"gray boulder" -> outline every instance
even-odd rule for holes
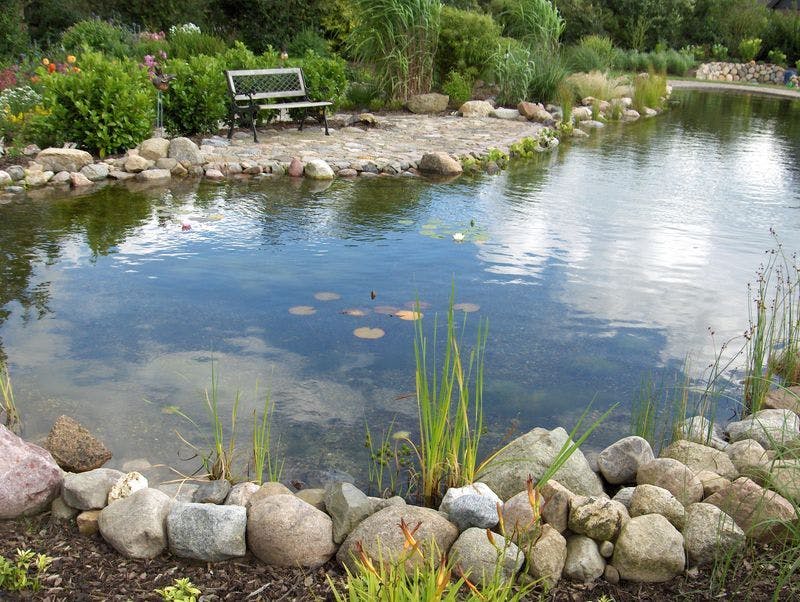
[[[516,109],[511,109],[503,107],[498,107],[493,110],[490,114],[491,117],[493,117],[504,120],[512,120],[520,118],[520,112]]]
[[[526,488],[526,482],[529,475],[537,482],[552,463],[565,443],[569,440],[569,435],[564,429],[559,427],[551,431],[541,428],[535,428],[524,435],[512,441],[491,460],[479,476],[481,481],[485,483],[503,499],[507,499]],[[575,451],[553,477],[570,491],[576,494],[588,496],[602,496],[604,492],[598,476],[594,473],[580,450]]]
[[[629,436],[618,441],[604,449],[597,458],[598,467],[601,473],[608,483],[615,484],[626,484],[635,482],[637,472],[640,466],[656,458],[648,441],[638,436]]]
[[[696,503],[690,505],[686,511],[686,521],[683,532],[685,546],[691,565],[699,565],[712,564],[715,560],[733,553],[745,544],[745,535],[742,529],[738,527],[733,519],[716,506],[706,503]]]
[[[753,439],[743,439],[730,444],[725,451],[731,460],[739,474],[743,476],[757,477],[760,479],[769,472],[771,463],[771,457],[760,443]]]
[[[683,572],[685,564],[685,555],[682,535],[666,518],[658,514],[649,514],[633,518],[624,525],[616,542],[611,563],[617,570],[622,579],[639,582],[662,582],[670,580]]]
[[[668,490],[685,506],[702,500],[703,492],[703,485],[686,465],[676,460],[669,458],[659,458],[640,466],[637,475],[637,484],[649,484],[658,486]]]
[[[137,491],[127,497],[121,499],[103,509],[100,513],[98,521],[100,533],[109,544],[122,555],[131,558],[154,558],[167,549],[166,519],[170,508],[170,498],[162,492],[155,489],[146,488]]]
[[[5,186],[12,183],[14,181],[13,180],[8,172],[1,170],[0,171],[0,187]]]
[[[231,489],[230,483],[225,479],[218,479],[210,481],[199,483],[197,488],[192,495],[192,502],[199,503],[222,504],[228,495]]]
[[[25,176],[24,168],[17,165],[13,165],[6,168],[6,173],[15,181],[22,180]],[[89,155],[89,161],[92,161],[91,155]],[[62,171],[60,170],[53,169],[53,171]]]
[[[49,170],[55,172],[63,171],[74,172],[79,172],[83,167],[92,163],[93,159],[92,155],[88,152],[76,149],[54,148],[47,148],[38,153],[36,158],[36,162],[42,165],[45,170]]]
[[[444,112],[447,108],[449,101],[449,96],[436,93],[423,94],[411,96],[407,101],[406,106],[409,111],[416,114],[431,114]]]
[[[262,498],[251,505],[248,514],[247,531],[248,545],[255,556],[269,565],[293,567],[318,567],[328,561],[336,551],[337,547],[333,539],[333,524],[329,516],[300,499],[290,494],[277,494]]]
[[[246,507],[252,495],[260,489],[258,484],[251,482],[243,482],[232,486],[224,502],[227,505],[237,505]]]
[[[734,479],[738,476],[738,472],[726,453],[708,446],[684,440],[679,440],[674,442],[661,452],[661,457],[672,458],[679,461],[687,466],[696,473],[702,470],[709,470],[729,479]]]
[[[636,487],[622,487],[612,498],[613,500],[619,502],[629,510],[630,510],[630,503]]]
[[[184,481],[180,482],[160,484],[157,488],[158,489],[170,497],[173,502],[180,502],[187,503],[192,502],[193,496],[199,485],[197,482],[189,482]]]
[[[328,163],[321,159],[312,159],[306,163],[304,167],[304,173],[305,177],[316,180],[332,180],[335,176],[333,170]]]
[[[325,487],[324,505],[333,522],[333,539],[335,543],[340,544],[356,526],[373,512],[373,504],[365,494],[351,483],[338,482],[332,483]]]
[[[738,422],[732,422],[727,425],[726,430],[732,443],[743,439],[754,439],[767,449],[771,449],[791,443],[800,439],[800,417],[792,411],[787,409],[765,409],[757,412]]]
[[[713,472],[706,470],[701,470],[696,473],[696,475],[703,485],[704,493],[703,497],[705,498],[721,490],[730,485],[731,481]]]
[[[568,526],[573,533],[585,535],[597,541],[614,540],[622,526],[629,518],[627,511],[621,503],[607,499],[584,498],[579,502],[571,504]]]
[[[104,163],[95,163],[84,166],[79,172],[92,182],[101,181],[107,178],[109,174],[109,166]]]
[[[138,148],[140,155],[146,159],[154,161],[168,157],[170,146],[170,141],[164,138],[158,137],[145,140],[141,143]]]
[[[191,165],[202,165],[204,162],[203,156],[196,144],[190,139],[183,137],[179,137],[171,140],[169,146],[168,157],[173,158],[182,163],[185,162]]]
[[[724,440],[722,431],[718,426],[713,424],[706,418],[702,416],[694,416],[683,421],[676,425],[676,431],[677,435],[687,440],[704,445],[707,445],[720,450],[725,451],[729,444]]]
[[[676,499],[672,493],[661,487],[645,484],[636,487],[630,501],[629,511],[631,517],[653,514],[659,514],[666,517],[673,526],[680,530],[684,528],[685,514],[684,506]]]
[[[600,555],[597,543],[590,538],[583,535],[572,535],[567,539],[566,550],[566,559],[562,575],[572,581],[587,583],[595,580],[602,576],[606,565],[605,559]]]
[[[439,507],[440,512],[449,513],[451,503],[460,497],[468,495],[478,495],[486,497],[495,503],[500,503],[502,506],[502,500],[485,484],[481,482],[477,482],[461,487],[452,487],[448,489],[443,497]]]
[[[83,472],[99,468],[111,458],[112,454],[104,444],[90,433],[85,427],[70,417],[62,415],[55,422],[49,433],[45,442],[45,447],[63,470],[76,473]]]
[[[81,473],[67,473],[64,478],[62,496],[65,502],[71,507],[83,510],[101,509],[107,505],[108,495],[111,489],[119,479],[126,475],[120,471],[104,468],[99,468]]]
[[[528,565],[528,573],[535,579],[540,580],[547,589],[554,587],[561,578],[567,556],[567,541],[563,535],[549,525],[542,525],[541,535],[532,546],[523,548],[527,551]]]
[[[435,175],[456,175],[462,173],[463,169],[461,163],[453,158],[448,154],[444,152],[425,153],[419,162],[418,169],[422,172]]]
[[[458,538],[450,549],[449,555],[462,570],[467,573],[471,582],[479,586],[494,579],[496,570],[504,581],[513,580],[524,564],[525,557],[522,551],[512,542],[506,539],[501,535],[489,532],[481,528],[473,527],[465,530]]]
[[[62,472],[48,452],[40,447],[24,441],[0,423],[0,519],[9,519],[36,514],[47,509],[60,492],[63,480]]]
[[[149,181],[157,181],[170,179],[172,175],[170,170],[153,168],[151,169],[147,169],[136,174],[136,180],[148,182]]]
[[[497,525],[499,519],[497,502],[486,496],[472,494],[459,497],[452,501],[449,505],[448,519],[458,527],[459,531],[464,531],[469,528],[492,529]]]
[[[245,536],[247,521],[247,512],[243,506],[188,503],[173,503],[167,517],[167,531],[170,551],[176,556],[210,562],[215,562],[242,556],[246,553]]]
[[[298,498],[313,506],[319,510],[326,512],[325,499],[325,489],[319,488],[312,488],[308,489],[302,489],[295,494]],[[383,502],[386,501],[381,498],[369,498],[372,505],[373,511],[377,511],[376,505],[377,501]]]
[[[125,157],[123,162],[123,166],[126,172],[134,173],[138,173],[151,168],[154,164],[154,162],[139,155],[130,153]]]

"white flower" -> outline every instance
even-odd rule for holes
[[[452,235],[454,241],[457,242],[461,242],[463,241],[465,237],[463,233],[461,232],[457,232]]]

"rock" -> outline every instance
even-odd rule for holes
[[[67,473],[64,477],[62,496],[65,502],[71,507],[83,510],[101,509],[107,505],[108,495],[112,487],[125,474],[117,470],[102,468],[98,468],[82,473]]]
[[[30,144],[25,146],[22,150],[22,154],[28,157],[33,156],[37,154],[42,150],[35,144]]]
[[[696,475],[703,485],[704,492],[703,497],[705,498],[721,490],[730,485],[731,481],[713,472],[706,470],[701,470],[696,473]]]
[[[661,487],[645,484],[636,487],[630,501],[629,511],[631,517],[653,514],[659,514],[665,517],[674,526],[679,530],[683,530],[685,518],[685,510],[683,505],[676,499],[672,493]]]
[[[115,482],[109,491],[107,503],[110,504],[121,499],[128,497],[138,490],[148,488],[148,482],[146,478],[138,472],[133,471],[126,474]]]
[[[763,407],[769,409],[788,409],[795,413],[800,415],[800,386],[792,386],[788,387],[772,390],[767,394],[763,403]],[[0,176],[0,183],[2,183],[2,176]]]
[[[579,127],[587,129],[601,129],[605,127],[605,123],[597,120],[589,119],[587,120],[582,120],[578,122]]]
[[[462,116],[467,118],[474,117],[486,117],[490,115],[494,108],[489,102],[480,100],[471,100],[462,104],[458,111]]]
[[[769,475],[766,480],[766,486],[775,491],[796,504],[800,503],[800,461],[795,460],[777,460],[772,464]]]
[[[46,148],[37,154],[36,161],[42,165],[46,170],[50,170],[54,172],[64,171],[73,172],[79,172],[83,167],[92,163],[93,159],[92,155],[88,152],[76,149],[54,148]]]
[[[427,559],[435,554],[434,562],[438,562],[438,556],[442,551],[449,550],[459,535],[457,527],[444,518],[439,512],[431,509],[407,505],[394,505],[379,511],[364,520],[351,532],[338,551],[337,560],[352,570],[356,570],[354,555],[356,551],[356,542],[361,542],[364,552],[374,563],[381,559],[385,562],[396,562],[405,552],[406,540],[400,527],[401,519],[411,530],[419,523],[420,525],[414,536]],[[425,563],[416,553],[407,558],[406,565],[409,570],[415,566],[421,566]]]
[[[501,107],[497,107],[490,114],[490,116],[500,119],[507,120],[513,120],[519,118],[520,114],[518,110]]]
[[[449,504],[448,519],[462,531],[474,527],[482,529],[493,529],[497,524],[499,519],[497,502],[489,497],[476,494],[471,494],[458,497]]]
[[[467,495],[478,495],[487,497],[493,501],[502,505],[502,500],[484,483],[480,482],[476,482],[462,487],[454,487],[448,488],[443,497],[439,507],[440,512],[449,513],[451,503],[458,498]]]
[[[70,521],[76,517],[80,512],[79,510],[72,508],[66,504],[60,496],[53,500],[50,508],[51,514],[51,519],[59,521]]]
[[[176,159],[172,158],[163,157],[155,160],[155,167],[159,169],[163,169],[170,170],[171,173],[176,167],[180,166],[183,171],[186,171]]]
[[[171,139],[169,145],[168,157],[173,158],[182,163],[186,162],[190,165],[200,165],[204,162],[202,154],[196,144],[188,138],[180,137]]]
[[[620,484],[635,483],[637,472],[640,466],[654,459],[653,451],[648,441],[638,436],[629,436],[618,441],[604,449],[597,458],[598,467],[605,480],[611,484]]]
[[[230,483],[225,479],[219,479],[210,481],[199,483],[197,488],[192,495],[192,502],[197,503],[223,504],[231,489]]]
[[[648,118],[656,116],[658,113],[656,110],[648,107],[644,107],[643,112],[644,117]]]
[[[226,162],[223,167],[223,171],[227,176],[240,174],[244,171],[239,161],[234,161],[232,162]]]
[[[422,172],[437,175],[456,175],[462,173],[463,169],[459,161],[456,160],[446,153],[443,152],[425,153],[419,162],[418,169]]]
[[[549,525],[542,525],[541,535],[532,546],[522,548],[527,550],[528,566],[528,572],[534,579],[541,580],[546,589],[554,587],[561,578],[567,556],[567,541],[559,532]]]
[[[224,179],[225,177],[223,173],[217,169],[211,168],[205,170],[205,177],[211,180],[219,181]]]
[[[27,169],[25,177],[25,185],[28,187],[38,187],[47,184],[54,175],[54,171],[45,171],[33,170]]]
[[[326,513],[326,508],[324,499],[325,497],[325,489],[319,488],[312,488],[308,489],[303,489],[297,492],[295,496],[318,509]],[[373,512],[377,510],[375,500],[378,498],[369,498],[372,505]]]
[[[648,514],[633,518],[624,525],[616,542],[611,564],[618,570],[621,579],[639,582],[662,582],[670,580],[683,572],[685,564],[683,538],[678,530],[664,517],[658,514]]]
[[[354,169],[346,168],[340,170],[337,175],[342,178],[347,178],[358,177],[358,172]]]
[[[63,415],[54,422],[45,442],[45,446],[62,469],[71,472],[84,472],[99,468],[111,458],[112,454],[104,444],[73,418]]]
[[[769,472],[771,460],[763,447],[756,441],[752,439],[745,439],[731,443],[725,451],[731,460],[739,474],[763,480],[763,476]]]
[[[622,119],[625,121],[634,121],[640,119],[640,113],[633,109],[623,109],[622,114]]]
[[[104,508],[99,515],[99,530],[103,538],[116,550],[125,557],[145,559],[154,558],[166,550],[167,545],[166,519],[170,509],[171,501],[167,495],[156,489],[145,488],[136,491],[130,495]]]
[[[608,559],[613,555],[614,545],[611,541],[603,541],[599,547],[599,551],[602,557]]]
[[[25,173],[22,167],[17,165],[13,165],[6,168],[6,172],[11,176],[12,180],[17,181],[21,180],[25,177]],[[62,171],[56,168],[55,164],[50,168],[54,171]],[[89,161],[91,161],[91,155],[89,155]],[[70,171],[69,169],[64,171]]]
[[[82,512],[76,517],[76,521],[80,535],[89,536],[93,535],[99,531],[99,520],[100,510],[88,510]]]
[[[182,164],[178,163],[174,166],[170,170],[171,175],[177,177],[185,177],[189,172]],[[202,168],[197,165],[196,169],[199,169],[202,176]],[[170,159],[164,159],[160,160],[166,162],[171,161]]]
[[[134,155],[130,154],[125,158],[123,165],[125,171],[132,173],[138,173],[151,168],[155,163],[137,154]]]
[[[243,482],[232,486],[224,502],[227,505],[237,505],[247,507],[248,504],[253,494],[258,491],[260,487],[256,483],[248,482]]]
[[[165,169],[148,169],[138,173],[135,178],[140,181],[151,181],[166,180],[170,179],[172,175],[170,171]]]
[[[87,178],[87,177],[80,173],[70,173],[70,183],[72,188],[78,188],[88,186],[92,184],[92,181]]]
[[[578,501],[583,499],[583,496],[577,496],[564,487],[556,481],[552,480],[548,480],[541,489],[540,491],[543,502],[540,506],[542,518],[546,522],[562,533],[567,530],[569,519],[570,508],[573,500]]]
[[[444,112],[447,108],[449,101],[449,96],[436,93],[430,93],[411,96],[408,100],[405,107],[411,112],[417,114],[428,114]]]
[[[245,534],[247,523],[247,512],[243,506],[188,503],[173,503],[167,517],[167,530],[170,552],[176,556],[210,562],[214,562],[242,556],[246,553]]]
[[[606,581],[614,585],[618,584],[620,580],[620,575],[616,568],[611,564],[607,564],[605,568],[603,576]]]
[[[536,481],[540,478],[556,457],[564,444],[569,440],[569,434],[562,428],[557,428],[551,431],[541,428],[535,428],[524,435],[512,441],[489,462],[479,477],[484,482],[503,499],[507,499],[518,492],[526,489],[526,482],[529,475]],[[573,493],[589,496],[602,496],[604,492],[599,478],[591,469],[581,451],[578,448],[555,474],[553,478]]]
[[[321,159],[313,159],[305,163],[304,172],[305,177],[317,180],[330,180],[334,179],[334,172],[328,163]]]
[[[0,171],[0,186],[4,186],[12,183],[14,181],[13,180],[8,172],[1,170]]]
[[[800,416],[788,409],[767,409],[756,412],[750,416],[738,422],[732,422],[727,425],[726,430],[732,442],[749,438],[758,441],[765,449],[771,449],[779,445],[785,445],[800,439]]]
[[[632,496],[635,490],[635,487],[622,487],[612,498],[613,500],[620,502],[624,506],[629,509]]]
[[[66,171],[61,171],[56,173],[50,181],[51,184],[69,184],[71,179],[71,174]],[[0,182],[0,186],[2,186],[1,180]],[[2,176],[0,176],[0,181],[2,178]]]
[[[574,121],[579,122],[593,119],[592,118],[592,110],[588,107],[576,107],[572,109],[572,114]]]
[[[170,497],[173,502],[180,502],[187,503],[192,501],[193,495],[199,485],[198,483],[191,483],[183,481],[183,482],[161,484],[156,488],[158,489]]]
[[[553,115],[546,110],[539,104],[522,101],[518,104],[517,108],[519,113],[527,119],[533,121],[545,123],[554,121]]]
[[[59,494],[63,480],[62,472],[48,452],[40,447],[24,441],[0,423],[0,519],[12,519],[22,516],[30,516],[46,510]]]
[[[291,161],[287,169],[287,174],[291,177],[302,177],[304,172],[304,168],[303,164],[301,160],[295,157]]]
[[[578,128],[574,128],[571,135],[574,138],[588,138],[589,134],[586,132]]]
[[[641,465],[637,473],[637,484],[649,484],[658,486],[668,490],[685,506],[702,500],[703,492],[702,484],[688,467],[676,460],[669,458],[660,458]]]
[[[293,495],[279,494],[265,497],[251,505],[248,515],[247,536],[249,546],[254,555],[267,564],[276,566],[303,567],[318,567],[328,561],[336,551],[337,547],[333,539],[333,522],[329,516]]]
[[[164,138],[159,137],[155,137],[142,141],[138,147],[139,155],[154,162],[167,157],[170,149],[170,141]]]
[[[269,497],[275,495],[293,495],[292,491],[289,488],[282,484],[277,482],[267,482],[262,484],[258,491],[254,492],[251,496],[248,503],[248,507],[260,500],[266,497]]]
[[[563,573],[564,577],[576,582],[587,583],[595,580],[603,574],[606,563],[600,554],[596,542],[590,538],[583,535],[572,535],[567,539],[566,548],[566,558]]]
[[[608,499],[585,498],[579,502],[571,504],[568,526],[573,533],[585,535],[597,541],[614,540],[622,526],[629,518],[628,514],[623,505]]]
[[[733,518],[746,535],[763,542],[778,540],[786,536],[788,532],[784,523],[797,520],[797,514],[792,504],[779,494],[763,488],[747,477],[741,477],[732,482],[730,486],[705,499],[705,503],[714,505]]]
[[[135,174],[124,171],[118,170],[111,170],[109,173],[109,178],[121,181],[130,179],[135,177]]]
[[[366,495],[351,483],[338,482],[330,484],[325,488],[324,505],[333,522],[333,541],[338,544],[344,541],[348,534],[363,520],[373,512],[373,504]]]
[[[721,557],[726,557],[741,548],[745,543],[745,534],[736,524],[734,519],[712,504],[704,503],[696,503],[690,505],[686,510],[686,523],[683,529],[684,545],[689,557],[690,565],[702,565],[711,564]]]
[[[449,555],[468,575],[471,582],[479,587],[485,583],[492,581],[496,570],[498,576],[504,581],[513,580],[524,564],[525,557],[522,551],[512,542],[507,540],[501,535],[489,532],[482,528],[472,527],[465,530],[450,548]]]
[[[92,163],[81,168],[80,173],[84,175],[88,179],[94,182],[103,180],[107,178],[109,173],[109,166],[104,163]]]
[[[702,470],[707,470],[729,479],[734,479],[738,476],[738,472],[726,453],[708,446],[685,440],[677,440],[661,452],[661,457],[676,459],[687,466],[696,473]]]

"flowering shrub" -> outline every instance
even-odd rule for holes
[[[139,41],[162,41],[166,39],[166,35],[164,31],[156,32],[143,31],[138,34]]]
[[[170,36],[173,36],[177,34],[202,34],[200,27],[190,22],[179,25],[174,25],[170,27],[169,32]]]
[[[10,88],[14,87],[17,83],[16,70],[11,67],[0,70],[0,91]]]

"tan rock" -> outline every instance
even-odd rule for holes
[[[76,519],[77,524],[80,534],[87,536],[95,534],[99,531],[99,517],[102,510],[88,510],[80,513]]]
[[[637,475],[637,484],[647,484],[659,486],[669,491],[685,506],[692,503],[701,501],[703,496],[703,485],[690,469],[682,463],[671,458],[659,458],[640,466]]]
[[[85,472],[102,466],[112,457],[112,453],[100,440],[95,437],[82,425],[71,417],[63,415],[56,420],[47,437],[45,447],[51,454],[61,468],[70,472]]]

